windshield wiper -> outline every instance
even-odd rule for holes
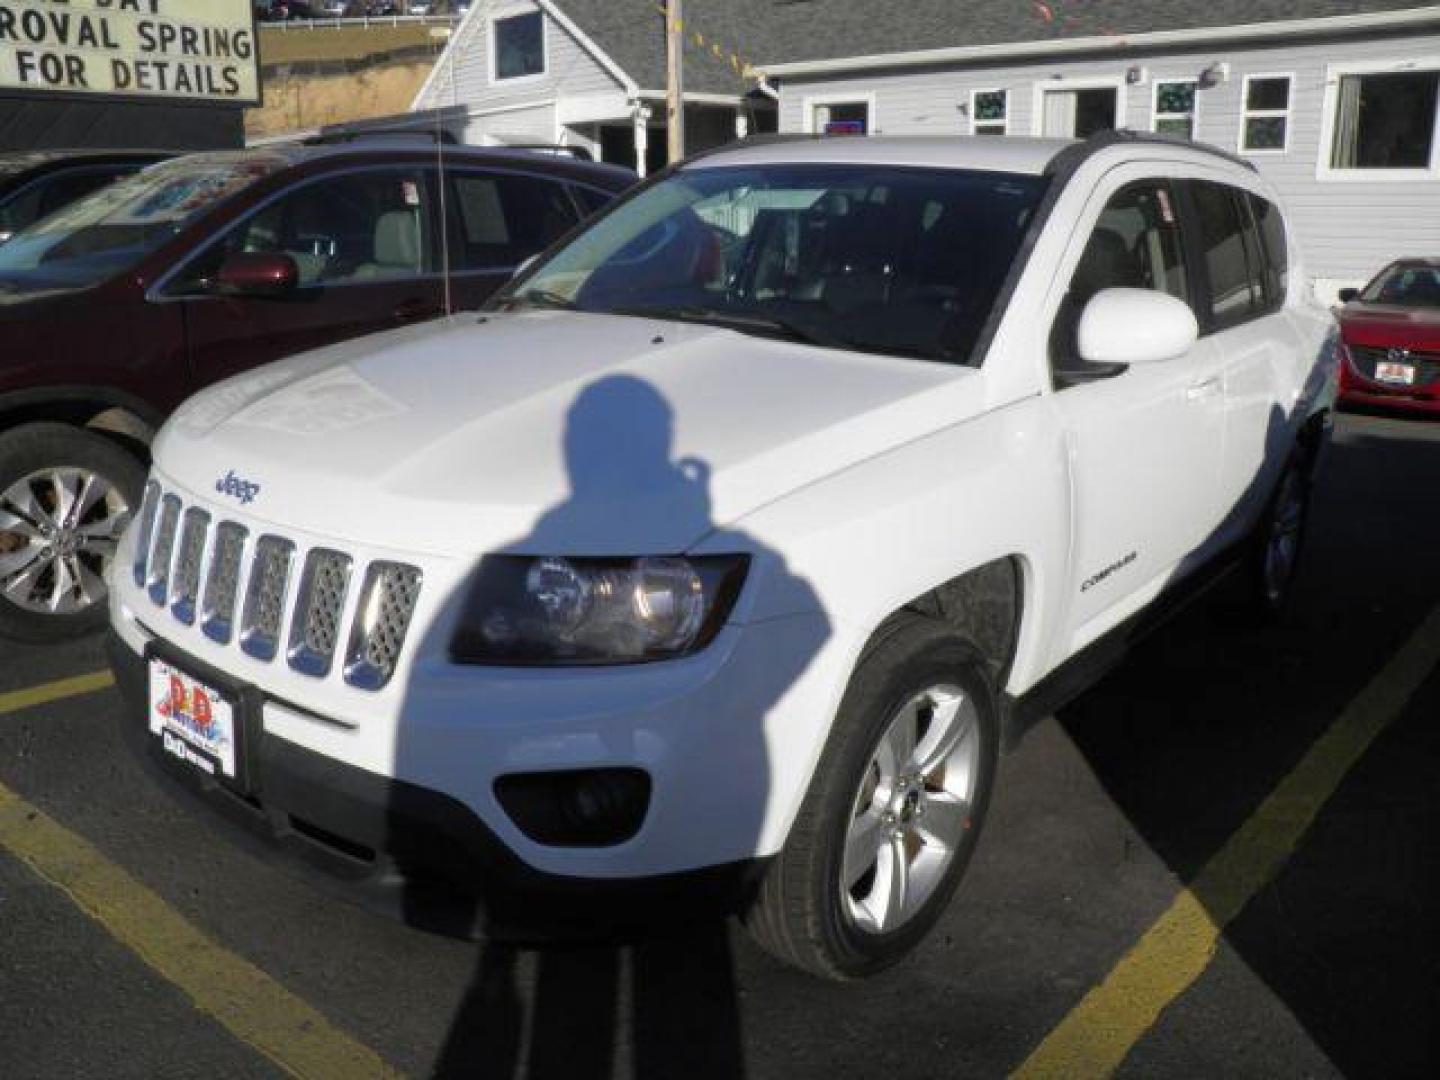
[[[779,338],[828,348],[847,349],[853,347],[847,341],[824,333],[810,326],[772,315],[749,312],[734,312],[694,305],[672,307],[648,306],[611,309],[608,313],[617,315],[665,319],[714,325],[760,336]]]
[[[541,289],[532,289],[506,298],[503,302],[511,308],[521,305],[564,310],[575,310],[579,307],[573,300],[557,292]]]

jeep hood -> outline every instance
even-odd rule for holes
[[[857,354],[751,336],[703,325],[565,311],[458,316],[305,354],[218,385],[189,400],[165,427],[154,449],[159,471],[210,502],[234,505],[237,515],[402,551],[460,556],[501,550],[594,555],[684,551],[714,529],[808,483],[981,411],[984,398],[976,371],[955,366]]]

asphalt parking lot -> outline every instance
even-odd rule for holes
[[[1440,1065],[1440,788],[1440,557],[1440,426],[1428,421],[1342,417],[1317,497],[1297,602],[1284,626],[1251,628],[1234,618],[1232,596],[1218,589],[1161,630],[1091,692],[1038,727],[1003,764],[996,804],[963,890],[922,953],[876,980],[844,987],[819,983],[774,964],[731,926],[702,924],[637,945],[524,951],[426,936],[339,902],[234,848],[154,787],[119,744],[116,692],[104,683],[100,642],[45,649],[0,644],[0,1076],[352,1076],[765,1077],[1076,1075],[1173,1076],[1435,1076]]]

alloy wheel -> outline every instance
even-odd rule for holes
[[[919,913],[943,881],[972,825],[972,808],[980,773],[982,732],[974,700],[958,686],[941,683],[912,696],[891,717],[858,786],[845,839],[840,884],[842,907],[859,930],[876,934],[893,932]]]
[[[34,613],[65,615],[80,613],[103,601],[106,595],[105,576],[116,554],[119,539],[131,516],[131,509],[117,485],[92,470],[70,467],[40,469],[14,482],[0,494],[0,596],[21,609]]]

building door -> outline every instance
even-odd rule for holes
[[[1090,87],[1086,88],[1048,90],[1044,92],[1043,106],[1042,135],[1049,137],[1074,138],[1084,139],[1097,132],[1115,128],[1118,114],[1117,107],[1118,90],[1114,87]]]

